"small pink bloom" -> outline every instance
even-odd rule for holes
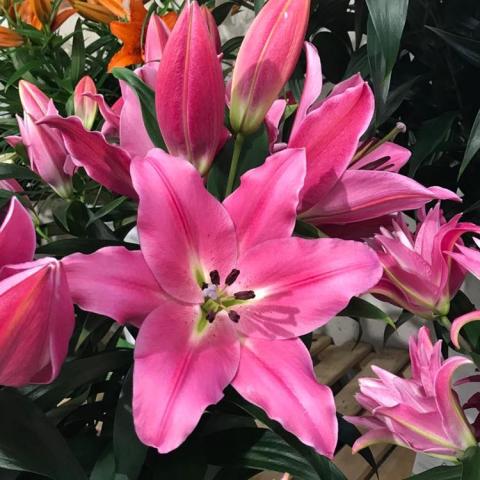
[[[359,381],[360,391],[356,397],[359,404],[367,411],[369,415],[358,417],[345,417],[354,424],[368,430],[353,446],[354,452],[378,443],[391,443],[433,456],[453,461],[461,457],[467,448],[478,445],[459,403],[457,395],[452,389],[452,376],[458,368],[472,362],[464,357],[455,356],[444,361],[441,354],[441,340],[433,345],[426,327],[421,327],[417,338],[410,337],[410,354],[412,366],[412,379],[405,379],[394,375],[378,367],[371,367],[378,378],[363,378]]]
[[[230,119],[233,130],[246,135],[250,134],[257,130],[264,119],[266,114],[290,77],[297,63],[300,54],[306,31],[310,9],[310,0],[269,0],[257,16],[248,31],[239,51],[233,73],[232,85]]]
[[[371,291],[381,299],[386,300],[426,319],[447,315],[450,307],[450,300],[459,289],[466,275],[465,270],[452,260],[449,254],[462,245],[461,236],[468,232],[478,232],[480,228],[473,224],[459,221],[459,215],[446,222],[438,205],[432,209],[418,226],[414,236],[399,216],[394,222],[391,230],[383,229],[381,234],[375,236],[371,244],[376,250],[384,269],[384,274],[380,282]]]
[[[164,140],[170,153],[184,158],[193,164],[203,175],[208,171],[217,152],[226,140],[224,122],[224,106],[225,90],[222,69],[205,21],[198,5],[195,1],[185,6],[171,34],[159,66],[156,87],[156,109],[159,126]]]
[[[74,299],[82,308],[111,316],[121,322],[132,322],[141,328],[136,342],[133,410],[137,433],[143,442],[165,453],[178,447],[194,429],[207,406],[221,400],[224,388],[230,383],[248,400],[265,409],[270,416],[319,452],[332,457],[337,440],[337,428],[332,391],[316,382],[308,352],[297,336],[324,324],[347,304],[352,296],[360,294],[377,282],[382,272],[375,254],[364,244],[333,239],[307,240],[293,237],[299,193],[305,174],[305,155],[302,149],[287,149],[267,159],[265,164],[245,174],[238,189],[221,204],[207,192],[201,177],[192,165],[155,148],[144,159],[132,162],[132,177],[140,199],[138,222],[141,252],[130,252],[122,248],[103,249],[89,256],[76,254],[63,260]],[[272,391],[282,392],[278,398],[272,399]],[[279,364],[279,369],[272,369],[274,357]]]
[[[84,76],[77,84],[74,91],[74,112],[81,120],[85,128],[89,131],[92,127],[97,113],[97,102],[92,98],[97,92],[95,84],[90,76]]]
[[[17,199],[13,198],[0,228],[0,385],[21,386],[31,383],[49,383],[57,376],[67,353],[68,343],[74,327],[74,314],[72,302],[63,268],[59,262],[51,257],[31,262],[35,249],[35,233],[30,216]]]
[[[63,138],[59,132],[45,125],[39,125],[38,121],[47,115],[58,116],[58,112],[51,100],[34,85],[21,79],[19,86],[19,91],[24,113],[24,118],[17,117],[21,138],[21,142],[25,145],[32,169],[62,197],[68,198],[72,192],[72,184],[71,177],[76,169],[64,145]],[[13,144],[17,143],[14,139]]]

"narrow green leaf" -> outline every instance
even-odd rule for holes
[[[20,67],[14,71],[7,81],[4,88],[6,92],[6,90],[20,79],[23,78],[26,73],[35,68],[41,67],[42,62],[37,60],[33,60],[24,64]]]
[[[217,24],[218,25],[222,24],[225,20],[229,14],[233,6],[235,6],[235,3],[231,1],[228,1],[214,8],[212,12],[213,15]]]
[[[379,308],[371,303],[361,298],[357,297],[353,297],[347,307],[337,315],[344,316],[364,318],[379,320],[384,322],[394,328],[395,324],[392,318]]]
[[[81,19],[78,19],[75,26],[72,44],[71,62],[70,71],[70,77],[73,85],[75,85],[80,79],[84,72],[85,66],[85,46],[82,27],[82,23]]]
[[[441,38],[451,47],[456,51],[470,63],[476,67],[480,67],[480,41],[475,39],[458,35],[436,28],[427,25],[426,28],[433,32]]]
[[[166,150],[166,146],[160,132],[156,116],[155,105],[155,92],[130,70],[123,68],[116,68],[111,72],[117,79],[125,81],[133,90],[138,97],[141,105],[143,120],[147,131],[152,141],[155,146]]]
[[[440,146],[444,143],[449,136],[454,122],[457,117],[457,112],[447,112],[423,123],[417,134],[417,139],[410,162],[409,176],[413,177],[421,165],[426,161],[429,156],[438,151]]]
[[[76,238],[74,239],[66,239],[55,241],[37,248],[37,253],[46,254],[60,258],[73,253],[92,253],[101,248],[109,246],[123,246],[131,250],[138,250],[138,245],[120,241],[108,240],[103,240],[91,238]]]
[[[391,72],[396,62],[402,35],[406,20],[408,8],[408,0],[395,0],[394,2],[382,0],[366,0],[371,21],[377,35],[382,55],[385,60],[386,69],[386,73]]]
[[[131,351],[119,350],[94,355],[86,358],[69,361],[65,363],[58,378],[51,384],[38,386],[29,392],[28,397],[35,401],[38,406],[45,410],[52,408],[60,401],[69,395],[72,391],[81,386],[102,378],[112,371],[120,369],[126,369],[132,361],[132,355]]]
[[[115,417],[113,435],[113,445],[115,461],[115,473],[122,475],[129,480],[136,480],[139,475],[146,457],[148,447],[141,443],[135,431],[132,412],[132,375],[134,371],[130,370],[125,379],[116,410]]]
[[[458,179],[461,177],[465,170],[468,166],[473,158],[477,153],[480,149],[480,109],[474,122],[466,148],[462,163],[459,170]]]
[[[126,201],[128,199],[125,197],[118,197],[102,207],[93,214],[90,219],[87,225],[88,226],[92,224],[96,221],[102,218],[110,213]]]
[[[437,467],[427,471],[411,477],[407,480],[462,480],[462,465],[457,465],[455,466],[443,466]]]
[[[39,180],[38,176],[28,168],[13,164],[8,164],[4,163],[0,165],[0,179],[34,180]]]
[[[54,480],[86,480],[86,476],[81,467],[73,455],[65,440],[38,407],[33,402],[12,389],[1,389],[0,394],[0,467],[8,469],[27,471],[44,475]]]

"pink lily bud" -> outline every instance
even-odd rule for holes
[[[89,76],[84,76],[76,85],[74,93],[74,114],[79,117],[87,130],[92,128],[97,112],[97,102],[90,96],[98,93],[93,79]]]
[[[376,235],[372,243],[384,268],[382,280],[370,291],[377,297],[399,306],[427,320],[447,315],[450,308],[450,300],[459,289],[466,275],[466,270],[450,259],[450,253],[462,245],[461,236],[468,232],[479,232],[480,228],[472,223],[460,222],[457,216],[446,222],[438,205],[431,210],[417,227],[415,234],[412,234],[399,215],[389,230],[382,228],[381,234]]]
[[[219,31],[215,19],[210,10],[206,5],[201,5],[201,11],[203,15],[207,25],[208,29],[216,50],[217,54],[221,54],[221,41]]]
[[[150,18],[147,29],[145,41],[144,56],[145,62],[160,61],[162,58],[164,50],[170,34],[170,30],[160,16],[153,14]]]
[[[221,66],[208,30],[200,9],[196,1],[185,6],[171,34],[158,70],[156,90],[156,109],[159,126],[170,154],[183,157],[192,163],[203,174],[207,172],[218,150],[225,140],[224,113],[225,90]]]
[[[360,390],[355,399],[370,415],[358,417],[345,417],[349,422],[368,430],[353,446],[354,452],[378,443],[387,443],[394,444],[433,456],[453,461],[462,457],[465,450],[478,444],[458,402],[458,397],[452,389],[452,376],[458,368],[472,362],[464,357],[454,356],[444,362],[441,352],[441,341],[432,344],[427,327],[419,330],[418,338],[410,337],[410,355],[412,367],[412,379],[405,379],[394,375],[378,367],[371,367],[378,378],[364,378],[359,381]]]
[[[35,232],[30,216],[17,199],[12,198],[6,216],[0,228],[0,265],[2,269],[2,277],[0,281],[0,385],[21,386],[31,383],[50,383],[58,374],[66,356],[70,337],[74,326],[74,310],[63,266],[54,258],[45,258],[31,262],[35,248]]]
[[[310,0],[270,0],[262,9],[249,29],[240,49],[233,73],[230,118],[233,131],[247,135],[258,129],[268,111],[293,72],[301,51],[306,30],[310,8]]]
[[[71,177],[76,169],[65,147],[61,133],[45,125],[39,125],[38,122],[45,116],[60,116],[53,103],[34,85],[22,80],[19,84],[20,97],[24,111],[24,118],[17,117],[22,143],[25,145],[30,162],[31,169],[53,188],[61,197],[68,198],[72,192],[72,182]]]

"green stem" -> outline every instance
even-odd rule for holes
[[[235,139],[234,149],[227,183],[226,192],[226,197],[231,194],[233,190],[234,184],[237,174],[239,160],[244,141],[244,136],[240,133],[238,133]]]

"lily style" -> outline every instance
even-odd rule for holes
[[[469,232],[478,232],[479,226],[468,222],[461,222],[459,214],[446,223],[438,203],[417,225],[415,235],[411,232],[400,215],[394,220],[390,229],[385,228],[369,242],[376,251],[383,266],[384,272],[382,279],[371,291],[377,297],[401,307],[427,320],[444,317],[449,314],[451,300],[465,279],[466,273],[459,258],[463,251],[461,236]]]
[[[129,251],[121,247],[104,248],[90,255],[75,254],[63,260],[74,301],[83,309],[109,316],[121,323],[129,322],[140,328],[135,347],[133,410],[136,431],[142,441],[164,453],[177,448],[194,429],[206,408],[223,398],[223,391],[230,383],[246,399],[262,408],[289,431],[324,455],[332,457],[337,441],[337,426],[333,396],[329,388],[316,382],[309,353],[298,337],[326,323],[354,297],[373,287],[382,274],[378,259],[369,247],[358,242],[335,239],[310,240],[292,237],[299,197],[305,174],[305,153],[303,149],[288,149],[269,157],[263,165],[244,174],[239,188],[221,203],[207,192],[200,174],[189,162],[154,148],[143,160],[134,161],[132,167],[133,182],[139,197],[138,227],[141,251]]]
[[[52,258],[43,258],[32,262],[36,246],[35,231],[29,213],[14,196],[10,202],[0,228],[0,264],[1,268],[0,289],[0,384],[7,386],[22,386],[33,383],[51,383],[58,374],[67,354],[69,340],[72,334],[74,325],[74,310],[64,270],[60,262]]]
[[[477,446],[477,441],[458,401],[458,397],[452,389],[452,376],[461,366],[473,363],[468,358],[453,356],[444,361],[441,352],[441,341],[432,344],[427,327],[421,327],[417,338],[411,336],[409,345],[412,370],[412,379],[405,379],[394,375],[378,367],[371,367],[378,378],[363,378],[359,381],[360,391],[356,397],[359,404],[369,413],[365,416],[345,417],[354,425],[368,430],[353,446],[354,452],[378,443],[390,443],[450,461],[461,459],[466,449]]]

